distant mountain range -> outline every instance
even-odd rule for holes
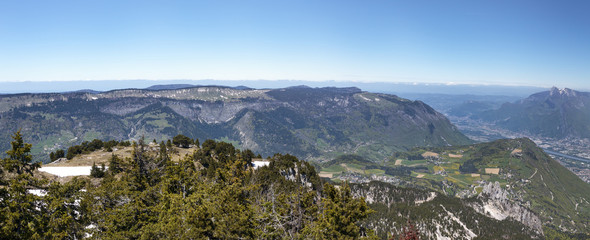
[[[420,146],[442,146],[466,144],[471,141],[462,134],[441,114],[422,102],[403,99],[393,95],[364,92],[357,88],[313,88],[302,86],[289,88],[260,90],[238,87],[186,87],[182,85],[152,86],[151,90],[127,89],[96,93],[86,91],[82,92],[61,93],[0,95],[0,148],[5,149],[9,148],[10,134],[19,129],[31,139],[25,139],[36,147],[32,151],[44,160],[51,151],[94,139],[115,139],[119,140],[144,138],[159,141],[169,139],[178,134],[183,134],[192,138],[225,140],[243,148],[248,148],[267,156],[278,152],[290,153],[307,160],[318,160],[331,159],[341,154],[354,153],[362,155],[371,160],[383,160],[394,152]]]
[[[253,90],[253,88],[251,88],[244,86],[229,87],[216,85],[208,85],[206,86],[202,85],[182,84],[164,84],[162,85],[155,85],[145,88],[145,90],[151,90],[155,91],[164,90],[172,90],[185,88],[204,87],[217,87],[230,88],[238,90]]]
[[[418,100],[422,101],[440,112],[449,116],[462,117],[474,115],[482,112],[499,108],[503,104],[509,102],[514,102],[522,99],[523,97],[516,96],[494,95],[484,95],[462,94],[419,94],[403,93],[398,96],[413,100]]]
[[[525,97],[533,93],[545,90],[547,88],[519,86],[486,85],[466,84],[425,83],[413,82],[370,82],[348,81],[314,81],[292,80],[89,80],[87,81],[57,81],[35,82],[2,82],[0,92],[8,94],[13,93],[37,93],[60,92],[69,92],[81,89],[90,89],[101,92],[119,89],[144,89],[154,85],[167,86],[183,85],[187,86],[247,86],[251,88],[261,89],[272,88],[285,88],[290,86],[305,85],[312,87],[350,87],[354,86],[366,91],[380,93],[395,94],[402,97],[412,99],[409,95],[405,97],[405,94],[450,94],[455,95],[460,94],[483,95],[501,95]]]
[[[525,99],[512,103],[503,104],[499,109],[486,111],[474,115],[473,118],[482,120],[494,123],[498,126],[512,131],[528,133],[535,136],[548,137],[559,139],[570,137],[585,138],[590,138],[590,93],[584,92],[579,92],[568,88],[560,89],[554,87],[549,91],[540,92],[532,95]]]

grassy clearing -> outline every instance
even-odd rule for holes
[[[95,163],[98,165],[105,163],[108,167],[108,163],[113,153],[122,159],[128,158],[132,158],[133,147],[126,147],[122,148],[118,146],[113,148],[113,152],[108,152],[104,150],[98,150],[91,153],[78,155],[73,158],[73,159],[60,162],[56,162],[47,164],[44,166],[90,166]],[[173,147],[169,154],[172,161],[178,161],[187,155],[190,155],[199,148],[181,148]],[[159,145],[148,145],[146,149],[148,155],[156,156],[159,151]]]
[[[428,163],[428,161],[426,160],[403,160],[402,163],[403,166],[413,167],[416,166],[427,165]]]
[[[339,165],[333,165],[327,168],[322,168],[322,172],[327,172],[334,173],[338,172],[339,173],[346,171],[347,170],[343,167]]]
[[[475,178],[470,175],[472,174],[453,174],[452,177],[458,180],[463,182],[467,185],[470,185],[477,180],[480,180],[477,178]]]
[[[158,119],[156,120],[148,121],[147,124],[153,125],[159,129],[163,129],[167,127],[175,127],[169,123],[166,119]]]
[[[225,137],[217,139],[214,140],[219,141],[221,141],[232,144],[235,148],[239,149],[243,149],[239,141],[229,139],[226,135]]]
[[[360,174],[364,174],[364,172],[363,167],[357,164],[354,164],[350,163],[346,164],[342,163],[344,164],[339,164],[347,170],[345,171],[358,173]]]
[[[385,171],[380,169],[369,169],[364,171],[366,175],[367,174],[370,175],[374,174],[378,176],[381,176],[385,174]]]
[[[94,130],[92,130],[87,132],[86,132],[83,138],[83,141],[91,141],[95,139],[100,139],[102,138],[102,134],[101,133]]]

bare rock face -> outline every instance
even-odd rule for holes
[[[409,220],[416,227],[422,239],[535,239],[541,235],[518,221],[501,221],[485,213],[484,204],[480,199],[461,199],[430,191],[395,186],[391,184],[380,182],[370,182],[359,184],[351,184],[351,192],[354,197],[363,197],[368,204],[377,211],[367,220],[362,225],[373,230],[382,238],[401,235]],[[507,200],[497,207],[507,208],[501,213],[515,217],[517,212],[525,215],[519,220],[526,221],[534,221],[538,224],[538,219],[525,209],[515,205],[509,205]],[[498,186],[492,184],[487,189],[489,194],[501,199],[509,195]]]
[[[471,205],[476,211],[498,220],[504,220],[508,218],[515,220],[532,229],[537,233],[541,234],[543,233],[541,220],[536,214],[529,209],[519,200],[512,198],[512,194],[506,189],[502,189],[499,183],[495,182],[496,183],[489,183],[485,185],[481,193],[478,197],[482,203],[475,203]]]

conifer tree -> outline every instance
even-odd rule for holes
[[[122,171],[123,169],[123,165],[122,161],[117,155],[113,153],[111,156],[111,158],[109,160],[109,167],[108,171],[113,174],[116,174]]]
[[[0,202],[0,239],[31,239],[40,238],[43,231],[41,212],[44,207],[39,197],[27,191],[31,188],[37,188],[44,183],[33,176],[33,171],[40,166],[40,163],[31,163],[32,159],[30,151],[32,145],[24,142],[19,130],[12,136],[11,149],[6,152],[7,158],[2,159],[2,166],[12,174],[8,182],[7,188],[1,190],[2,198]]]
[[[105,167],[103,162],[101,166],[102,167],[97,167],[95,163],[94,162],[91,168],[90,176],[96,178],[100,178],[104,177],[105,173]]]
[[[57,150],[56,151],[56,155],[55,153],[56,160],[61,158],[65,157],[65,153],[63,149],[59,149]]]
[[[32,163],[32,156],[30,153],[32,145],[24,142],[19,130],[11,137],[15,140],[11,142],[11,149],[5,152],[9,156],[3,159],[2,164],[4,168],[10,172],[13,172],[17,174],[27,173],[32,174],[32,172],[40,166],[40,162]]]

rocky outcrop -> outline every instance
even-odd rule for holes
[[[512,193],[505,189],[502,189],[499,182],[485,184],[482,191],[482,192],[477,198],[482,201],[478,203],[472,203],[472,207],[478,212],[498,220],[504,220],[508,218],[515,220],[530,228],[539,234],[543,233],[541,220],[536,214],[526,207],[524,203],[516,199],[512,198]]]
[[[498,220],[483,212],[477,212],[474,206],[479,206],[483,203],[478,199],[461,199],[423,190],[395,186],[391,184],[380,182],[372,182],[360,184],[351,184],[351,191],[354,197],[364,197],[368,204],[377,211],[362,225],[374,230],[382,238],[394,236],[399,236],[410,221],[420,234],[420,239],[534,239],[540,237],[539,233],[531,230],[521,223],[510,219]],[[506,197],[506,193],[499,190],[493,185],[487,192],[499,198]],[[524,211],[521,209],[515,210],[511,206],[512,211]],[[527,215],[529,219],[534,217]]]

